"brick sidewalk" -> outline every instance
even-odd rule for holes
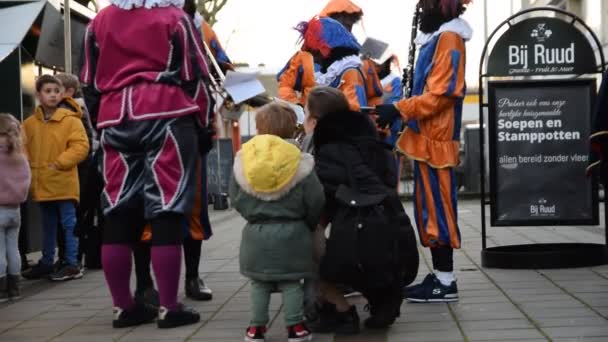
[[[608,341],[608,266],[592,268],[560,270],[504,270],[480,268],[480,227],[478,202],[462,201],[459,212],[464,248],[456,252],[455,261],[461,300],[455,304],[404,304],[401,318],[390,330],[381,332],[364,332],[358,337],[335,337],[331,335],[315,335],[315,341],[536,341]],[[15,303],[0,305],[0,341],[185,341],[241,341],[248,318],[249,289],[248,281],[238,273],[238,248],[243,221],[231,212],[212,213],[215,236],[204,244],[201,270],[206,282],[214,290],[214,300],[210,302],[184,301],[201,312],[203,320],[197,325],[169,330],[157,330],[153,324],[132,329],[116,330],[111,328],[111,301],[100,271],[89,271],[82,280],[56,284],[42,282],[26,284],[24,299]],[[488,228],[489,245],[543,242],[601,242],[605,240],[603,229],[596,227],[527,227],[523,228]],[[271,305],[272,322],[267,341],[286,341],[279,297],[273,294]],[[418,278],[423,278],[428,270],[429,256],[425,251]],[[360,298],[356,303],[363,320],[368,315],[363,310],[363,302]]]

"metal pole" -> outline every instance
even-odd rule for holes
[[[72,60],[71,37],[71,19],[70,0],[64,0],[64,51],[65,55],[64,56],[64,73],[72,73]]]
[[[19,119],[22,123],[25,119],[24,115],[25,116],[23,104],[23,71],[19,69],[19,89],[20,93],[19,102],[20,108]],[[21,46],[19,46],[18,48],[17,46],[18,54],[18,59],[20,66],[22,63],[22,57]]]
[[[487,41],[488,37],[488,15],[487,4],[487,0],[484,0],[484,4],[483,8],[484,12],[484,41]]]

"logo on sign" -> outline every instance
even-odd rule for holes
[[[550,29],[546,28],[546,24],[544,23],[539,23],[536,28],[532,30],[531,35],[531,37],[536,39],[539,43],[543,43],[544,42],[551,37],[553,33]]]
[[[574,65],[575,61],[575,42],[570,42],[567,46],[555,47],[555,42],[550,46],[545,45],[555,33],[551,30],[546,23],[539,23],[531,30],[530,35],[535,44],[519,45],[508,45],[508,61],[513,73],[526,72],[567,72],[574,69],[569,65]]]
[[[530,215],[534,217],[542,217],[555,216],[557,212],[556,211],[556,204],[549,204],[547,200],[541,197],[537,202],[530,205]]]

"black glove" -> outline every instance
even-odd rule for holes
[[[199,128],[198,137],[199,149],[199,153],[204,156],[204,155],[208,154],[213,147],[213,138],[216,133],[214,128],[210,125],[205,127]]]
[[[400,117],[400,113],[398,109],[392,104],[384,104],[376,106],[376,111],[379,116],[376,122],[379,128],[384,128],[388,126],[393,123],[396,119]]]

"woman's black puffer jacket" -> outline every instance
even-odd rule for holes
[[[331,221],[335,204],[335,193],[340,184],[351,185],[351,178],[356,188],[361,192],[371,194],[386,193],[387,188],[395,189],[397,180],[396,164],[389,146],[380,141],[375,126],[367,115],[356,112],[348,112],[346,113],[334,113],[324,116],[317,124],[314,134],[314,142],[316,169],[317,174],[324,187],[327,201],[326,212],[327,218]]]

